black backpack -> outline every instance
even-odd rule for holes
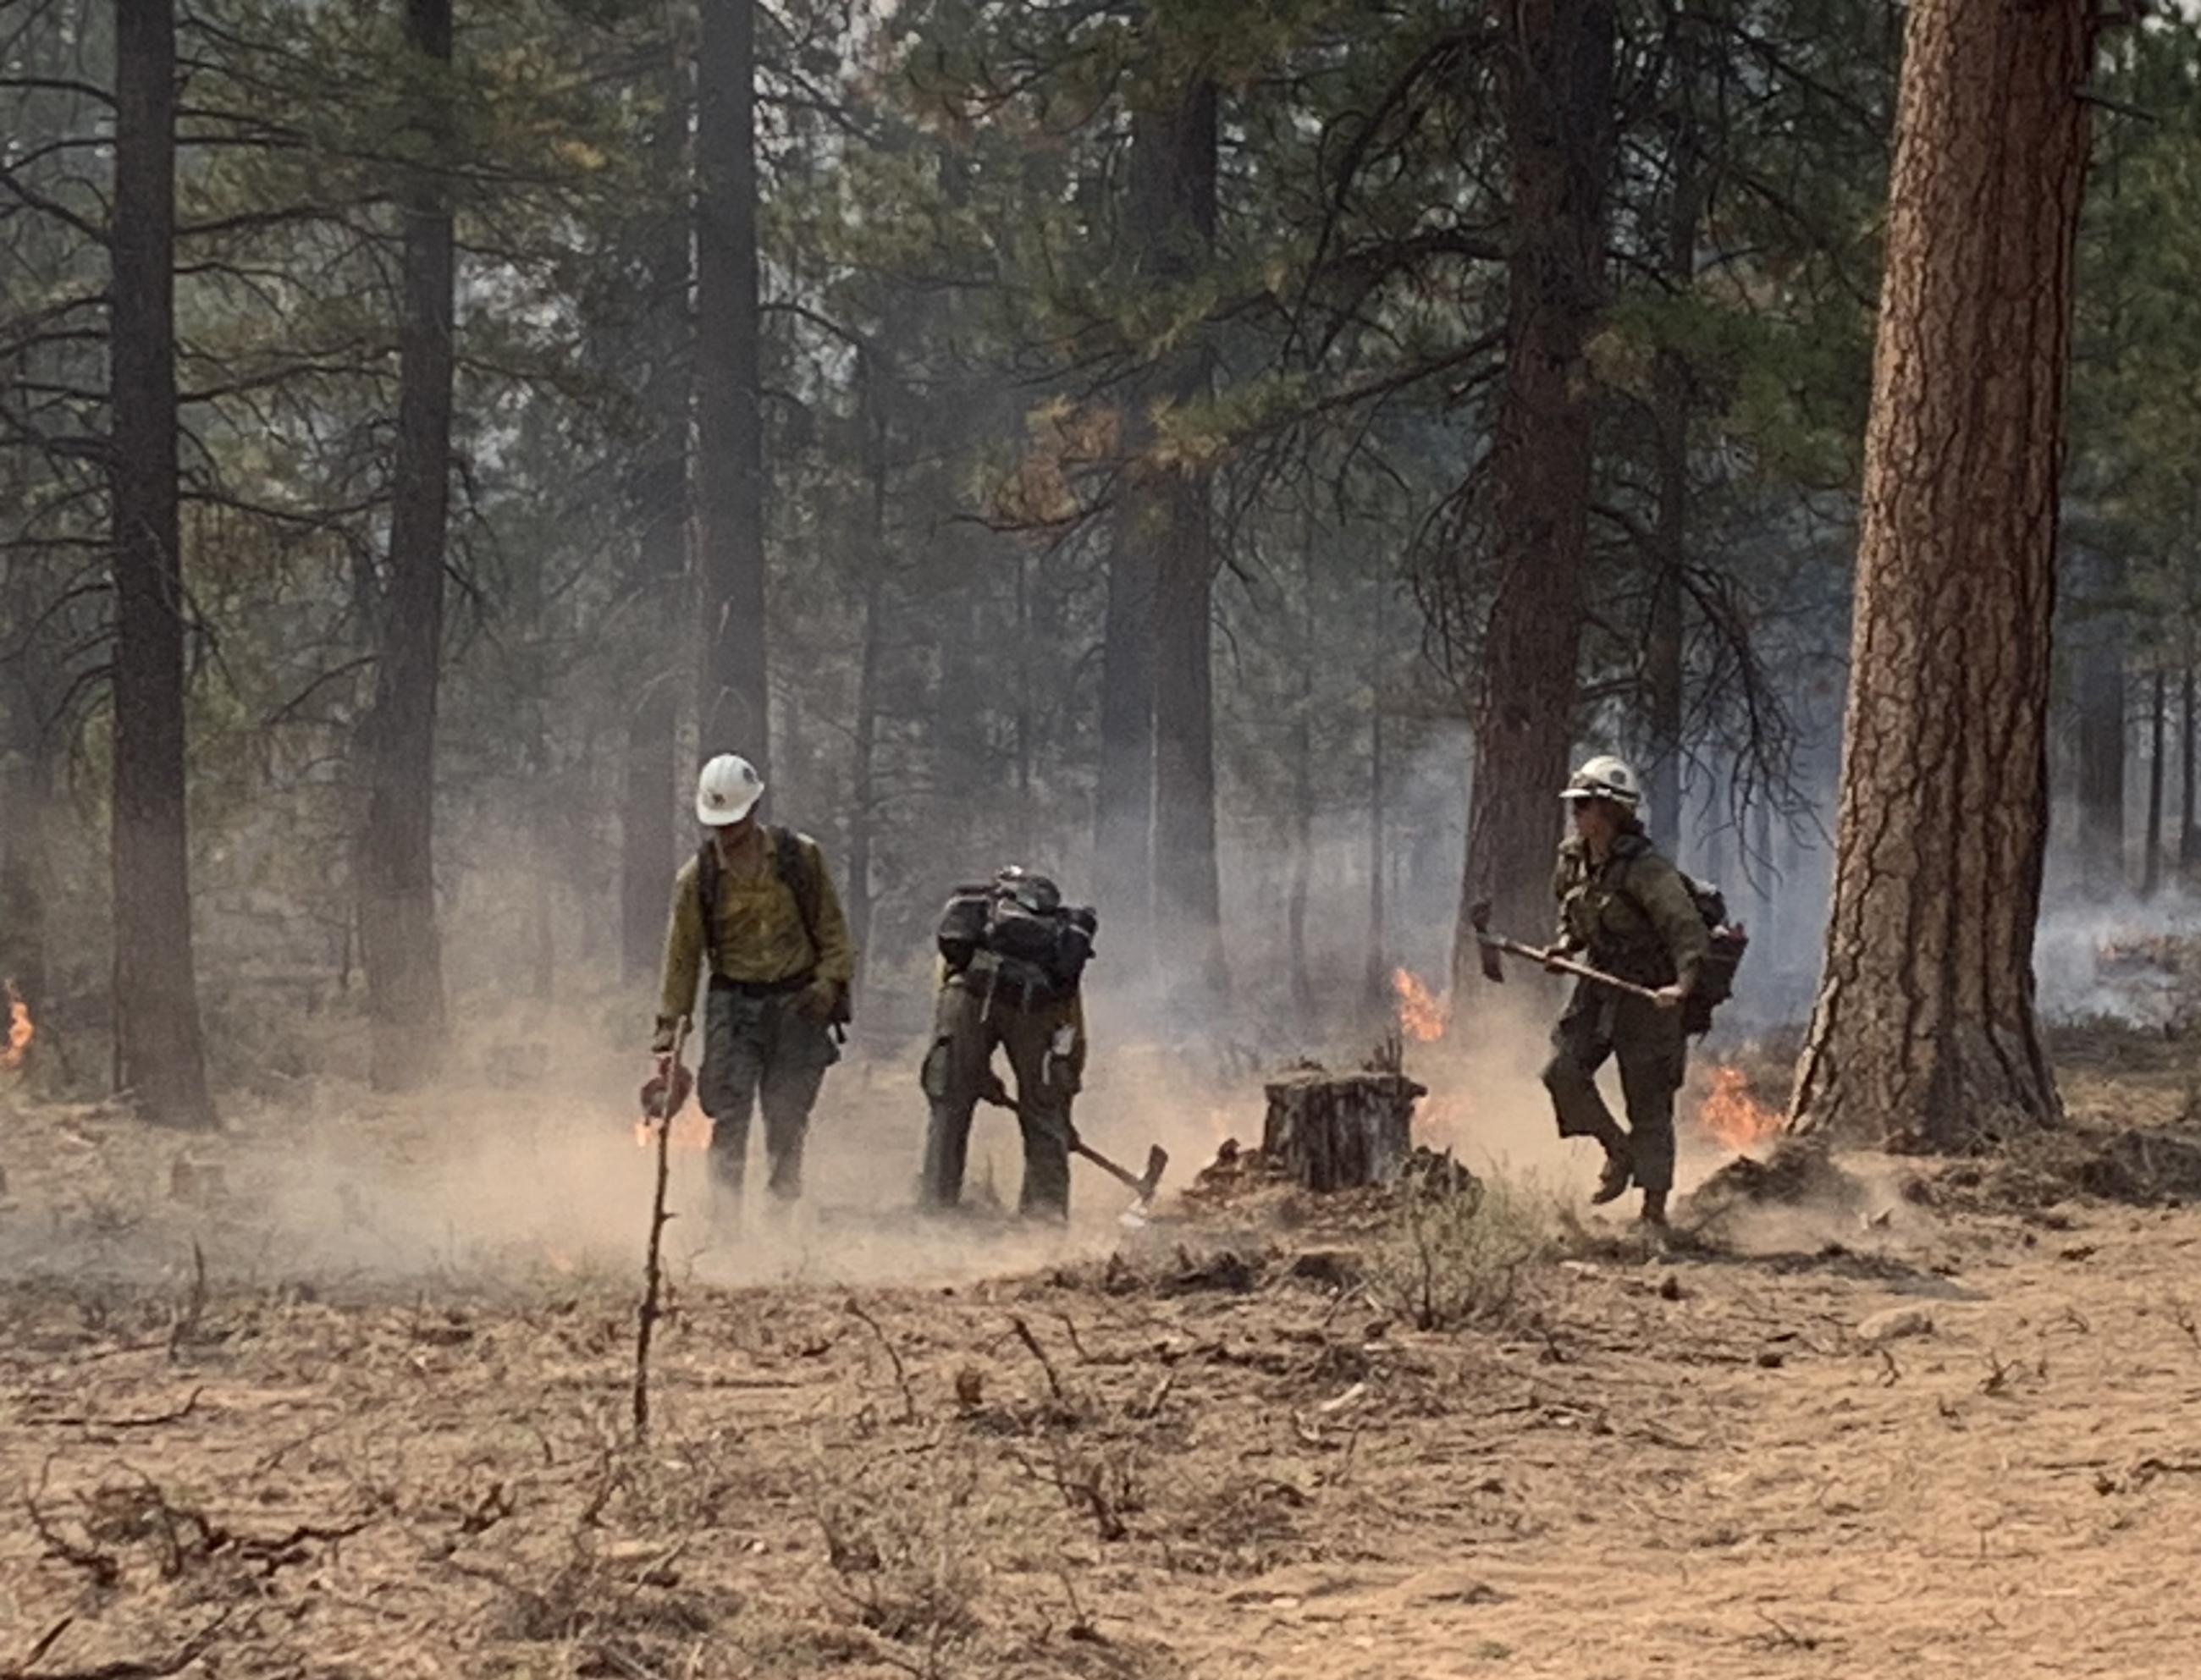
[[[1091,956],[1098,916],[1090,908],[1064,906],[1055,884],[1045,877],[1027,875],[956,889],[944,906],[936,933],[937,948],[951,971],[961,972],[983,951],[991,955],[1012,980],[1065,992],[1076,987]]]
[[[1729,922],[1724,899],[1719,889],[1677,870],[1706,928],[1710,946],[1698,969],[1694,984],[1682,1007],[1684,1033],[1697,1036],[1709,1030],[1716,1008],[1733,997],[1735,975],[1749,942],[1743,926]]]
[[[772,825],[766,831],[772,852],[774,874],[795,899],[814,956],[819,949],[818,922],[821,907],[821,887],[817,874],[806,863],[801,837],[791,828]],[[723,870],[714,839],[707,838],[698,849],[696,886],[709,962],[716,973],[719,891]],[[830,1024],[846,1025],[852,1016],[846,989],[842,987]]]

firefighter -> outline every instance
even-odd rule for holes
[[[1571,810],[1575,831],[1560,847],[1553,888],[1559,904],[1558,938],[1545,954],[1579,957],[1608,974],[1653,989],[1655,1002],[1580,980],[1553,1033],[1553,1054],[1543,1073],[1562,1136],[1594,1137],[1607,1157],[1593,1202],[1608,1203],[1624,1194],[1632,1182],[1643,1191],[1642,1220],[1664,1226],[1675,1163],[1674,1103],[1687,1063],[1682,1007],[1710,948],[1706,925],[1679,870],[1655,850],[1643,830],[1640,785],[1633,770],[1617,756],[1599,755],[1582,764],[1561,795]],[[1629,1124],[1621,1128],[1598,1089],[1594,1074],[1608,1058],[1617,1060]]]
[[[713,1125],[709,1156],[713,1181],[737,1200],[744,1181],[752,1109],[762,1108],[770,1193],[780,1205],[799,1199],[808,1120],[847,1021],[854,956],[847,922],[819,845],[808,836],[757,822],[754,812],[765,787],[754,767],[738,755],[720,754],[706,764],[699,777],[695,811],[706,832],[702,845],[675,877],[653,1053],[664,1080],[678,1021],[694,1010],[700,968],[708,967],[698,1096]]]
[[[951,1209],[960,1201],[975,1103],[999,1086],[991,1060],[996,1045],[1006,1051],[1016,1084],[1016,1104],[1025,1160],[1019,1210],[1026,1217],[1059,1220],[1068,1218],[1071,1104],[1080,1086],[1087,1054],[1080,980],[1097,923],[1091,910],[1065,906],[1053,881],[1013,866],[1001,871],[989,886],[959,889],[943,913],[938,940],[943,967],[934,1034],[920,1076],[930,1108],[920,1199],[930,1210]]]

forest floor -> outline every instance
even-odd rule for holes
[[[1392,1284],[1403,1215],[1367,1199],[1325,1209],[1269,1191],[1121,1226],[1105,1197],[1055,1243],[978,1217],[953,1232],[922,1232],[881,1197],[735,1239],[690,1204],[675,1226],[676,1302],[654,1366],[654,1431],[643,1448],[631,1435],[634,1306],[648,1150],[476,1100],[365,1114],[309,1157],[291,1109],[270,1106],[188,1147],[100,1109],[20,1102],[0,1118],[0,1676],[873,1676],[1369,1677],[2188,1676],[2201,1631],[2190,1578],[2201,1516],[2201,1204],[2134,1206],[2196,1186],[2087,1171],[2106,1200],[2079,1191],[2084,1161],[2143,1159],[2180,1128],[2185,1080],[2164,1054],[2109,1046],[2066,1064],[2066,1092],[2085,1140],[1985,1162],[1856,1162],[1861,1202],[1719,1220],[1695,1239],[1653,1247],[1619,1221],[1552,1215],[1536,1257],[1488,1276],[1468,1325],[1425,1332]],[[813,1162],[813,1183],[877,1148],[855,1126]]]

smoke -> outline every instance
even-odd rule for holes
[[[2179,958],[2170,942],[2201,939],[2201,900],[2174,886],[2148,901],[2127,894],[2108,901],[2089,902],[2074,893],[2046,909],[2035,930],[2034,963],[2039,1005],[2044,1017],[2053,1024],[2107,1020],[2135,1028],[2158,1031],[2175,1023],[2186,1008],[2192,980],[2179,972]]]

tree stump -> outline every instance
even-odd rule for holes
[[[1319,1192],[1386,1183],[1395,1177],[1412,1151],[1411,1126],[1413,1105],[1427,1088],[1399,1073],[1367,1071],[1338,1074],[1309,1068],[1267,1084],[1263,1154],[1305,1188]]]

